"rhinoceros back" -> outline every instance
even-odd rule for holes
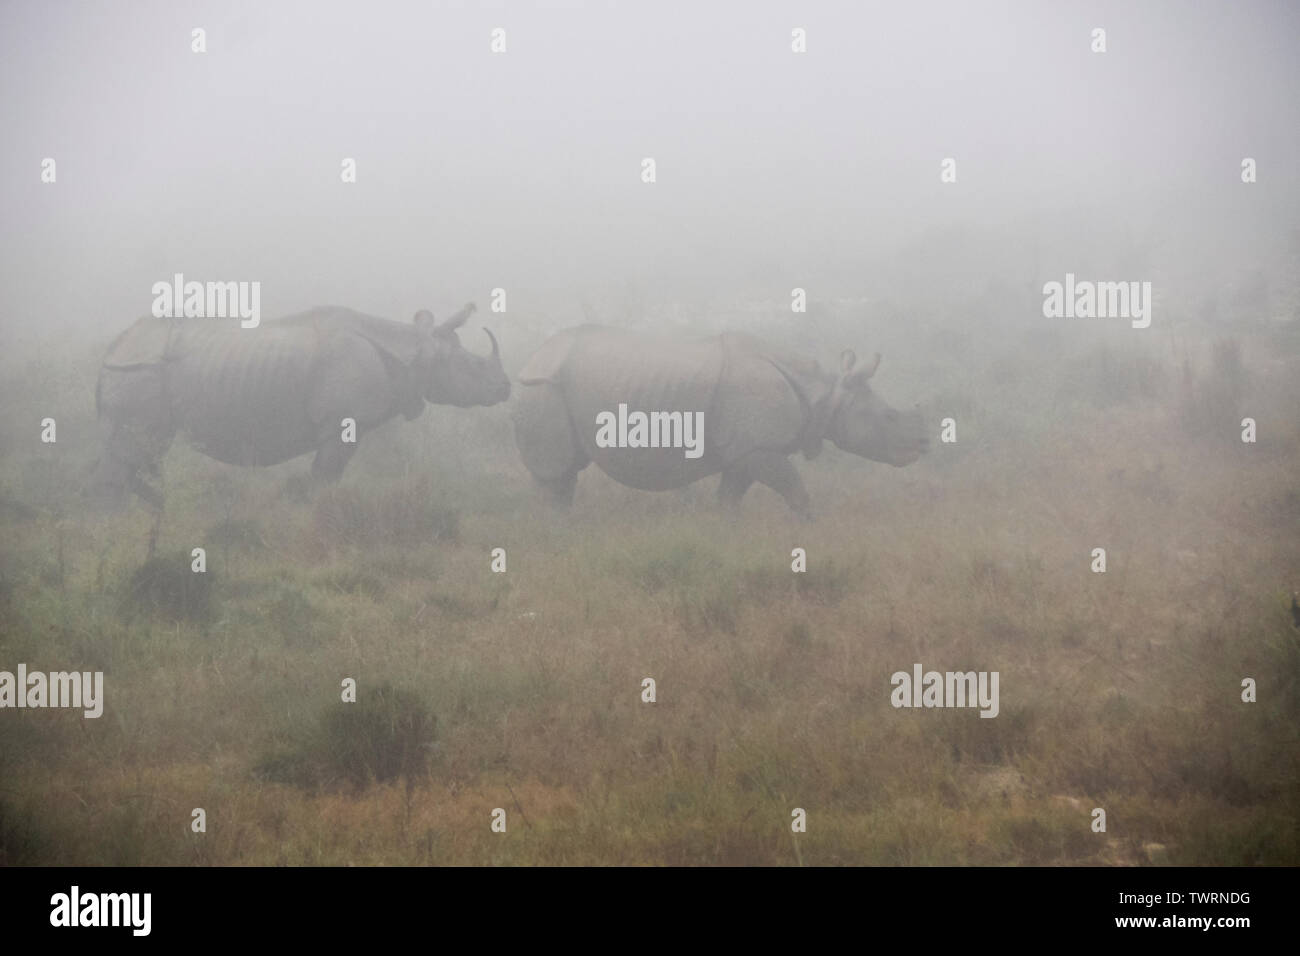
[[[581,326],[558,333],[541,346],[520,371],[519,382],[523,386],[515,413],[515,439],[526,467],[562,501],[571,496],[573,477],[590,461],[621,483],[644,491],[677,488],[760,455],[815,454],[836,378],[812,360],[788,352],[747,333],[729,332],[712,338],[671,340],[602,326]],[[700,416],[703,422],[692,438],[699,439],[700,457],[687,457],[683,447],[605,447],[599,416],[610,416],[631,426],[634,413]]]
[[[545,345],[539,357],[545,361],[530,364],[534,371],[545,372],[548,384],[537,387],[558,390],[582,454],[620,483],[644,490],[661,490],[678,487],[720,470],[721,464],[711,447],[710,419],[723,365],[723,354],[718,338],[681,342],[661,339],[622,330],[592,326],[566,332],[564,357],[549,357]],[[598,416],[606,412],[618,417],[621,404],[629,414],[663,412],[702,416],[701,457],[687,458],[683,447],[634,448],[597,446]],[[554,402],[554,391],[536,399]],[[522,379],[529,379],[527,366]]]
[[[178,419],[198,446],[217,460],[250,465],[279,463],[311,450],[320,442],[320,423],[313,423],[308,411],[313,363],[317,353],[317,335],[310,325],[288,322],[271,322],[249,331],[235,325],[186,327],[174,360],[169,365],[168,383],[174,396]]]
[[[275,464],[309,451],[319,442],[319,430],[307,413],[311,370],[317,351],[318,335],[312,323],[288,321],[264,323],[256,329],[241,329],[238,323],[221,320],[150,318],[141,319],[112,345],[102,368],[98,395],[101,414],[135,423],[184,429],[207,455],[234,464]]]

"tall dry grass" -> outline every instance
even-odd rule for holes
[[[801,525],[769,490],[752,490],[735,522],[714,510],[712,481],[665,495],[640,494],[584,472],[572,515],[546,512],[513,454],[505,410],[431,409],[419,424],[395,424],[366,440],[341,487],[314,492],[301,482],[302,462],[256,472],[227,469],[178,446],[166,462],[169,510],[157,552],[176,566],[144,565],[148,517],[142,509],[107,517],[78,506],[73,478],[91,454],[89,409],[69,401],[57,448],[35,446],[16,430],[0,436],[0,665],[105,670],[108,700],[102,720],[52,710],[0,712],[0,862],[15,864],[447,863],[890,864],[1295,864],[1300,857],[1300,645],[1286,609],[1300,578],[1297,381],[1250,337],[1219,346],[1207,334],[1179,353],[1093,333],[1005,338],[942,350],[943,328],[892,352],[877,381],[885,397],[958,418],[958,442],[901,471],[831,452],[799,465],[821,518]],[[927,669],[999,671],[1001,714],[892,709],[890,675],[920,661]],[[195,598],[187,555],[198,544],[210,549],[207,588]],[[1242,415],[1261,423],[1256,446],[1238,441]],[[6,388],[38,396],[50,384],[11,378]],[[359,704],[340,703],[340,682],[357,680]],[[1259,703],[1240,702],[1242,678],[1258,681]],[[191,808],[207,810],[208,833],[189,831]],[[1107,573],[1089,572],[1093,547],[1107,548]],[[808,551],[808,573],[790,573],[792,548]],[[808,833],[789,832],[794,807],[808,810]],[[1107,809],[1107,833],[1090,831],[1092,808]],[[490,572],[490,551],[505,548],[508,572]],[[505,836],[488,827],[496,807],[507,811]],[[641,702],[644,677],[657,681],[657,703]],[[854,316],[832,331],[851,340]]]

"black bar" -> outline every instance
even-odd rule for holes
[[[1296,883],[1294,869],[1199,868],[1139,869],[998,868],[826,869],[777,872],[753,869],[554,869],[542,874],[522,869],[311,868],[25,869],[0,870],[0,906],[6,943],[24,939],[54,943],[75,933],[79,942],[100,940],[225,943],[259,942],[338,943],[341,939],[457,927],[456,938],[481,936],[485,943],[511,931],[566,938],[654,940],[665,946],[688,923],[707,933],[762,936],[783,926],[818,937],[831,932],[873,942],[901,935],[920,941],[989,942],[1091,939],[1187,942],[1195,937],[1229,945],[1285,930]],[[53,927],[54,895],[68,894],[75,885],[84,907],[87,894],[150,893],[150,934],[138,938],[131,927]],[[1249,925],[1199,927],[1176,922],[1246,918]],[[1117,925],[1117,920],[1151,918],[1155,926]],[[602,925],[623,936],[595,935]],[[1182,895],[1171,906],[1170,892]]]

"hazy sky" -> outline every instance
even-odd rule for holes
[[[1030,246],[1088,232],[1094,242],[1152,232],[1216,242],[1240,235],[1268,245],[1300,221],[1300,4],[1281,2],[1129,3],[640,3],[12,2],[0,2],[0,256],[0,340],[78,328],[106,337],[149,310],[151,284],[178,271],[193,279],[260,280],[266,318],[329,302],[403,319],[424,305],[440,313],[504,285],[517,311],[532,301],[566,303],[621,282],[740,295],[787,295],[791,281],[870,286],[875,258],[919,248],[918,280],[946,278],[944,255],[924,256],[928,236],[1001,229],[1010,272],[1035,270]],[[1260,183],[1239,183],[1241,157],[1257,158]],[[958,183],[940,183],[942,158],[956,158]],[[42,158],[57,160],[57,184],[40,183]],[[357,183],[339,181],[343,157],[357,159]],[[791,53],[792,28],[807,29],[807,53]],[[1092,28],[1106,28],[1107,53],[1090,52]],[[657,183],[641,183],[641,158],[656,159]],[[507,53],[490,52],[492,28],[505,28]],[[191,52],[192,28],[206,29],[207,53]]]

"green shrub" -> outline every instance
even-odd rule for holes
[[[372,783],[404,778],[410,787],[428,772],[436,736],[436,719],[423,699],[410,691],[385,683],[371,691],[359,686],[357,703],[333,703],[321,715],[314,726],[294,744],[261,760],[254,773],[267,779],[313,789],[328,789],[347,782],[357,791]]]
[[[131,574],[122,591],[120,605],[122,613],[129,618],[139,614],[156,614],[176,621],[205,622],[211,618],[215,610],[212,591],[214,582],[212,569],[200,573],[192,570],[192,556],[187,550],[152,557]]]

